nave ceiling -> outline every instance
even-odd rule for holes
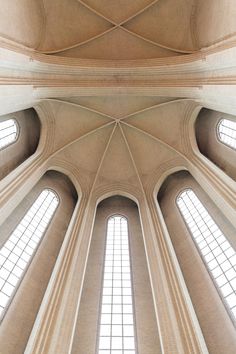
[[[86,97],[66,99],[61,100],[57,99],[46,100],[40,103],[41,108],[44,107],[43,111],[51,112],[50,116],[54,117],[55,129],[53,136],[53,144],[51,141],[50,159],[52,164],[57,164],[61,165],[70,163],[71,168],[79,171],[81,186],[83,190],[98,189],[105,185],[115,188],[120,187],[127,190],[132,190],[134,194],[140,189],[141,185],[152,185],[152,179],[165,168],[172,167],[179,163],[185,164],[185,155],[184,127],[190,110],[194,111],[197,106],[192,100],[149,97],[110,96],[101,96],[99,97]]]
[[[52,165],[66,164],[79,172],[81,189],[88,191],[107,185],[114,189],[125,188],[136,191],[146,188],[154,188],[155,182],[162,171],[173,168],[188,168],[192,146],[190,142],[189,130],[200,109],[208,99],[208,108],[220,105],[214,85],[219,84],[222,90],[224,77],[231,72],[221,67],[221,62],[214,54],[216,46],[228,41],[236,32],[234,0],[229,0],[227,7],[219,0],[184,0],[39,0],[22,0],[20,6],[16,0],[9,2],[0,0],[0,36],[7,50],[14,44],[17,49],[14,54],[6,51],[1,70],[4,83],[10,82],[9,91],[15,86],[21,91],[20,95],[16,92],[9,102],[4,102],[3,113],[11,113],[11,102],[22,95],[23,100],[16,106],[24,108],[35,107],[46,129],[44,114],[48,114],[50,146],[47,157]],[[206,61],[204,53],[212,48],[213,60]],[[232,95],[223,98],[231,103]],[[6,25],[11,20],[15,26]],[[229,56],[228,67],[233,59]],[[5,93],[3,89],[3,101]]]

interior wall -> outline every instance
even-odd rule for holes
[[[41,125],[37,114],[34,109],[29,109],[6,115],[0,117],[0,122],[9,119],[14,119],[17,121],[19,128],[19,134],[18,138],[15,142],[8,146],[0,150],[0,179],[4,178],[8,174],[36,151],[39,142]]]
[[[160,344],[150,283],[143,241],[138,209],[135,203],[128,199],[123,197],[116,196],[107,199],[103,201],[98,205],[93,232],[82,294],[72,350],[72,354],[94,354],[96,351],[96,344],[98,329],[100,301],[102,288],[104,258],[106,235],[107,218],[112,215],[117,214],[121,214],[128,219],[131,261],[133,279],[134,299],[136,322],[138,349],[138,354],[161,354]]]
[[[235,0],[197,0],[196,2],[195,19],[196,29],[195,29],[200,48],[206,47],[223,40],[228,39],[235,36],[236,32],[236,20],[235,22],[236,11]]]
[[[176,204],[176,198],[181,191],[186,188],[192,188],[218,225],[227,237],[232,246],[236,249],[235,229],[233,227],[190,174],[186,171],[180,171],[167,178],[160,190],[158,195],[158,199],[164,219],[186,283],[192,302],[210,354],[220,354],[225,353],[230,354],[234,354],[236,346],[235,328],[206,268]]]
[[[19,354],[23,353],[33,326],[50,277],[66,232],[77,200],[77,196],[72,184],[66,176],[56,171],[48,171],[35,186],[27,196],[13,212],[0,228],[0,246],[6,241],[11,233],[44,188],[52,188],[58,195],[60,199],[59,205],[39,246],[25,275],[2,321],[0,328],[0,352],[3,354]]]
[[[219,120],[223,118],[236,121],[236,117],[231,115],[207,109],[203,108],[200,112],[198,116],[195,124],[196,138],[199,150],[204,155],[208,158],[214,163],[229,176],[236,181],[236,151],[219,141],[217,134],[217,127]]]

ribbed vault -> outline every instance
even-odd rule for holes
[[[62,163],[68,161],[73,164],[81,176],[86,190],[96,189],[102,186],[121,185],[127,188],[140,188],[161,166],[178,157],[182,158],[183,142],[181,138],[184,121],[185,113],[194,102],[190,100],[148,97],[143,98],[124,96],[101,97],[88,97],[65,99],[61,100],[55,99],[46,100],[41,103],[51,109],[55,119],[55,136],[51,153],[51,159],[57,159]]]
[[[9,338],[15,347],[10,354],[27,347],[26,353],[68,353],[72,345],[79,302],[86,266],[95,209],[98,202],[110,195],[127,195],[138,203],[142,224],[143,234],[163,353],[207,353],[205,343],[188,295],[156,198],[158,188],[170,173],[185,169],[192,175],[229,222],[235,225],[236,182],[199,152],[195,136],[194,123],[202,107],[236,116],[235,94],[236,90],[236,41],[235,0],[0,0],[0,40],[1,44],[0,63],[0,116],[11,114],[33,107],[38,114],[41,124],[40,138],[37,150],[0,181],[1,223],[13,214],[13,206],[18,206],[45,172],[51,170],[63,172],[74,182],[78,193],[78,201],[38,316],[28,344],[23,343],[21,348],[16,344],[21,335],[21,322],[15,335]]]

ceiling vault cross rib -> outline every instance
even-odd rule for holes
[[[177,102],[185,101],[190,100],[188,101],[192,101],[192,99],[186,98],[179,98],[181,99],[175,98],[177,99],[172,99],[169,101],[156,104],[139,110],[129,114],[120,118],[120,121],[123,121],[138,114],[144,113],[150,110],[160,107]]]
[[[149,4],[145,6],[134,14],[124,20],[119,23],[116,22],[107,17],[100,12],[96,10],[87,4],[82,0],[76,0],[84,6],[86,7],[95,14],[103,18],[111,24],[115,26],[121,26],[125,24],[136,17],[141,14],[154,5],[160,1],[161,0],[155,0],[153,1]]]
[[[186,157],[183,153],[176,149],[174,147],[160,139],[153,135],[141,129],[126,122],[121,122],[121,124],[125,125],[132,129],[136,130],[141,133],[145,135],[154,140],[163,145],[170,150],[174,151],[176,153],[184,158],[186,158]]]
[[[155,0],[126,19],[118,23],[108,18],[100,12],[96,10],[92,7],[82,0],[75,0],[80,4],[85,7],[95,15],[108,22],[112,27],[94,36],[79,43],[70,46],[55,50],[46,51],[42,51],[42,53],[47,54],[51,54],[60,53],[70,49],[76,48],[80,47],[105,35],[119,28],[120,29],[131,35],[157,47],[169,50],[176,53],[189,54],[194,53],[194,50],[184,50],[173,48],[147,38],[139,34],[124,27],[124,25],[136,17],[140,15],[153,6],[157,4],[161,0]]]
[[[47,99],[43,99],[43,101],[53,101],[63,103],[77,107],[84,109],[91,112],[102,116],[106,118],[110,119],[114,121],[116,121],[116,118],[103,112],[99,111],[89,107],[82,105],[78,103],[75,103],[64,100],[53,98],[45,98]]]
[[[59,102],[75,106],[92,112],[105,117],[114,121],[123,121],[138,114],[144,113],[150,110],[160,107],[170,104],[178,102],[187,101],[192,101],[192,99],[190,98],[180,98],[172,99],[166,102],[163,102],[156,104],[150,106],[133,112],[127,115],[117,118],[101,111],[96,110],[90,107],[76,103],[64,100],[53,98],[45,98],[47,99],[43,99],[43,101],[52,101]]]
[[[119,126],[121,133],[126,145],[130,157],[135,171],[139,182],[140,184],[143,195],[144,196],[146,195],[145,192],[143,184],[136,164],[132,153],[128,142],[124,132],[120,123]]]
[[[72,145],[77,142],[99,131],[100,130],[105,128],[111,125],[115,124],[115,122],[111,122],[104,124],[99,127],[95,128],[75,139],[74,139],[68,143],[58,149],[49,156],[51,158],[55,156],[59,153]]]
[[[110,145],[111,141],[117,126],[117,122],[116,124],[115,122],[114,127],[111,133],[108,141],[105,147],[103,154],[102,154],[100,162],[94,179],[91,189],[89,198],[92,198],[93,193],[97,180],[99,176],[100,171],[104,160],[106,156],[106,154]]]

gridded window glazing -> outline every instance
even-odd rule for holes
[[[107,234],[105,258],[101,308],[98,348],[98,354],[136,354],[137,350],[135,342],[135,333],[133,307],[132,283],[129,248],[128,229],[127,220],[121,216],[114,216],[109,218],[107,226]]]
[[[16,141],[18,134],[18,126],[15,120],[13,119],[10,119],[0,122],[0,149],[7,147],[9,145],[15,141]]]
[[[14,294],[15,290],[23,276],[30,261],[47,227],[58,205],[59,201],[57,195],[52,190],[44,189],[34,203],[20,222],[3,246],[0,252],[0,319],[3,314],[4,310],[9,304]]]
[[[236,122],[229,120],[225,119],[221,119],[218,125],[218,136],[220,141],[225,144],[236,150]]]
[[[180,193],[177,199],[177,204],[189,229],[202,257],[205,262],[216,285],[228,309],[229,309],[233,319],[236,320],[236,254],[224,235],[195,194],[191,189],[187,189]]]

